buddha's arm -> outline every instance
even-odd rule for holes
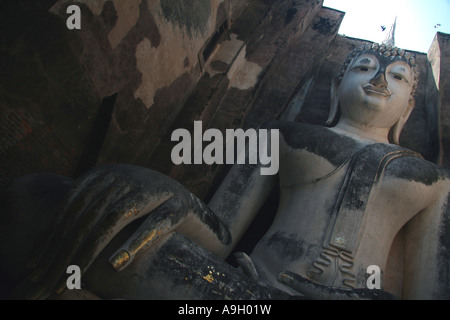
[[[448,200],[450,197],[450,179],[444,179],[433,185],[428,187],[435,195],[434,200],[429,202],[427,206],[416,215],[405,227],[405,257],[403,281],[403,299],[447,299],[450,295],[450,289],[447,282],[443,281],[444,275],[448,275],[449,266],[448,241],[450,237],[449,220],[450,212],[450,205]]]
[[[231,251],[240,239],[263,205],[276,185],[278,180],[278,175],[261,175],[258,166],[246,165],[234,165],[212,198],[208,205],[211,209],[228,227],[232,237],[232,243],[226,247],[222,247],[222,251],[215,253],[222,257],[226,257]]]

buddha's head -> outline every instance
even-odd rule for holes
[[[401,49],[385,45],[371,44],[355,50],[347,58],[338,77],[332,83],[332,98],[330,114],[327,124],[332,124],[340,111],[339,121],[345,121],[358,124],[367,128],[386,128],[390,130],[391,142],[398,144],[400,132],[410,115],[414,107],[414,94],[417,86],[418,72],[414,55]]]

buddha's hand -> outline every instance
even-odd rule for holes
[[[303,299],[320,300],[389,300],[396,299],[396,297],[389,293],[381,290],[373,289],[367,289],[363,288],[359,289],[349,289],[332,287],[319,284],[311,281],[295,273],[288,271],[283,271],[278,276],[278,281],[300,293]]]
[[[148,248],[193,217],[207,227],[221,243],[227,244],[232,240],[227,228],[209,208],[177,182],[157,172],[139,167],[124,165],[113,165],[96,168],[77,179],[63,201],[61,211],[54,225],[52,234],[36,246],[36,254],[28,265],[33,269],[28,279],[19,285],[15,293],[16,297],[35,299],[45,298],[55,292],[60,294],[66,287],[66,270],[69,265],[78,265],[82,275],[116,234],[133,221],[142,218],[136,230],[109,261],[116,270],[121,270],[127,266],[136,255]]]

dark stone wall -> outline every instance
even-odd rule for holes
[[[428,54],[433,70],[430,74],[430,85],[433,85],[439,89],[439,94],[433,97],[435,102],[440,106],[439,111],[439,127],[441,138],[441,161],[443,166],[450,168],[450,93],[449,89],[450,81],[448,77],[450,70],[450,34],[437,33],[432,45]],[[434,81],[431,83],[431,79]]]

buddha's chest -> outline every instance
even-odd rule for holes
[[[336,179],[330,179],[331,177],[343,175],[355,151],[351,148],[339,151],[339,154],[322,152],[313,143],[307,143],[300,147],[294,148],[282,140],[280,146],[280,168],[279,172],[281,188],[290,188],[316,184],[323,181],[338,183]],[[321,149],[327,149],[326,145],[327,141],[323,141],[323,146],[320,146]]]

